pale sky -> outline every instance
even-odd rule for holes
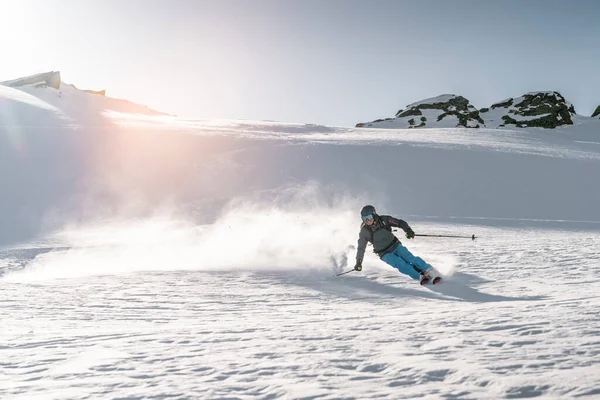
[[[64,81],[86,89],[106,89],[108,96],[126,99],[183,117],[269,120],[350,126],[360,122],[391,116],[411,102],[445,93],[464,95],[478,108],[535,90],[558,90],[574,105],[577,112],[589,116],[600,103],[600,0],[511,0],[497,1],[475,0],[362,0],[45,0],[0,0],[0,81],[58,69]]]

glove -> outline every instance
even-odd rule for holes
[[[362,271],[362,264],[359,262],[357,262],[354,268],[355,271]]]
[[[409,228],[406,232],[405,236],[406,236],[407,239],[413,239],[415,236],[415,234],[413,230]]]

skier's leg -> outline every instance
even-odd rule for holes
[[[419,273],[413,267],[413,266],[407,263],[400,257],[392,252],[390,253],[386,253],[381,259],[388,264],[395,268],[400,272],[409,276],[414,279],[419,279]]]
[[[393,254],[403,259],[407,263],[415,266],[423,271],[427,271],[433,267],[427,263],[421,258],[413,255],[408,249],[401,244],[399,244],[397,248],[394,250]]]

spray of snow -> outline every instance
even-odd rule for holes
[[[332,257],[338,257],[356,241],[359,223],[357,219],[358,200],[343,196],[336,199],[324,199],[317,188],[309,186],[297,189],[293,194],[281,192],[267,202],[253,198],[236,199],[221,209],[213,223],[196,224],[187,216],[165,211],[150,218],[106,221],[66,228],[54,235],[67,248],[38,255],[22,270],[11,273],[5,278],[20,281],[30,281],[103,275],[126,274],[143,271],[186,270],[220,271],[247,270],[315,269],[330,274]]]
[[[9,280],[23,282],[87,277],[91,276],[128,274],[146,271],[190,270],[209,271],[310,270],[318,276],[351,268],[356,249],[355,245],[360,224],[357,213],[366,201],[346,194],[334,194],[317,184],[307,184],[296,187],[235,199],[216,211],[215,215],[203,215],[204,220],[212,218],[208,223],[196,223],[192,216],[168,210],[143,219],[117,218],[66,227],[53,236],[54,245],[61,243],[57,250],[38,255],[21,270],[13,271],[4,278]],[[408,247],[416,254],[421,255],[446,276],[451,275],[454,267],[458,262],[454,257],[432,251],[431,243],[412,241]],[[380,261],[368,248],[364,265],[371,270],[390,267]]]

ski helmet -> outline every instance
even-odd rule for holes
[[[361,217],[364,217],[370,215],[376,215],[376,211],[374,207],[371,205],[367,205],[363,207],[361,211]]]

